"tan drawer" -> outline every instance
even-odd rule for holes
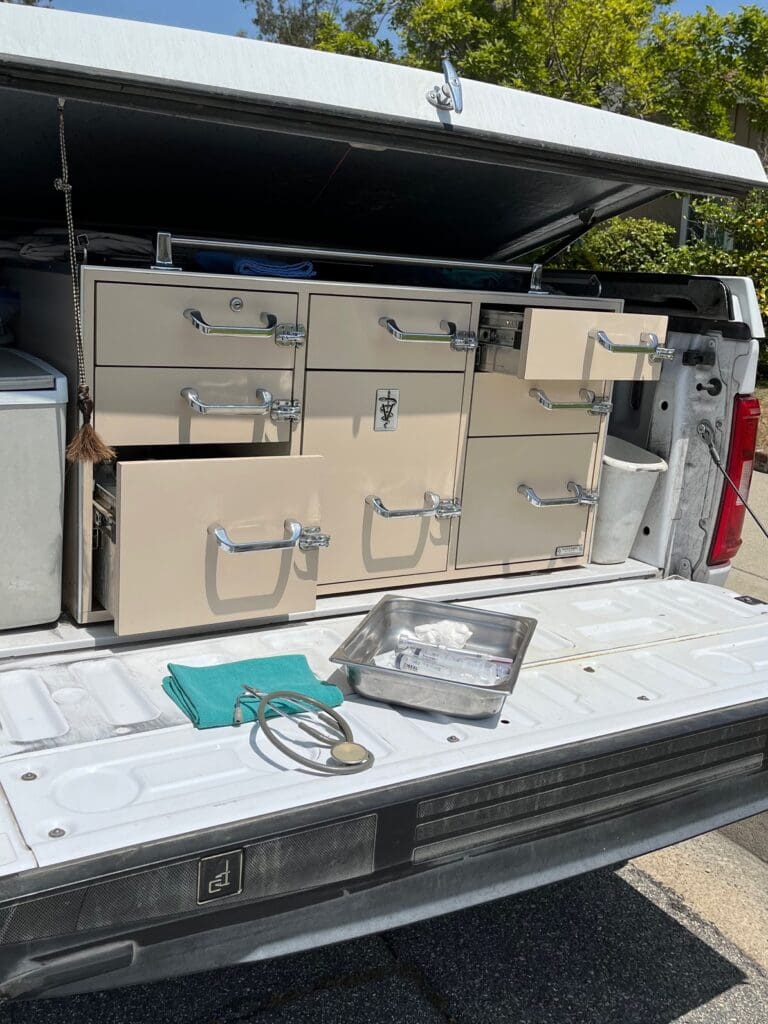
[[[274,421],[270,411],[278,412],[277,402],[290,400],[293,374],[290,370],[241,370],[114,367],[98,367],[95,374],[95,391],[98,401],[95,423],[103,438],[112,446],[190,443],[258,443],[290,440],[291,421]],[[200,411],[201,405],[231,405],[242,409]],[[196,402],[182,396],[182,390],[190,390],[198,395]]]
[[[445,571],[451,520],[435,517],[383,518],[366,500],[368,496],[377,496],[388,510],[419,509],[425,507],[425,492],[430,491],[442,498],[453,498],[464,374],[367,373],[312,371],[307,374],[303,451],[325,456],[325,472],[322,495],[324,528],[334,536],[330,549],[322,554],[320,583],[346,582],[384,576]],[[374,430],[378,391],[397,399],[397,428]]]
[[[546,437],[495,437],[471,438],[468,443],[462,502],[463,510],[459,528],[458,567],[466,567],[571,557],[578,562],[586,562],[585,539],[590,509],[582,504],[536,508],[517,490],[526,484],[542,499],[573,499],[567,485],[571,481],[585,486],[590,479],[598,438],[588,435]]]
[[[661,363],[652,361],[646,353],[630,354],[619,351],[610,351],[597,340],[596,332],[603,332],[613,344],[627,346],[646,344],[646,335],[655,335],[663,346],[666,337],[668,318],[664,316],[536,308],[525,311],[518,375],[526,380],[552,381],[623,380],[658,380]]]
[[[314,607],[318,560],[326,551],[303,550],[298,546],[239,552],[224,551],[211,530],[222,527],[233,542],[285,542],[290,536],[285,520],[296,520],[303,528],[320,526],[319,490],[322,459],[316,458],[275,457],[263,458],[119,462],[117,476],[116,572],[110,588],[117,633],[123,635],[184,628],[306,610]]]
[[[557,408],[561,406],[576,403],[593,407],[604,396],[604,381],[570,382],[553,382],[523,381],[509,375],[493,373],[475,373],[469,431],[470,436],[494,436],[535,434],[598,433],[603,416],[593,414],[587,409]]]
[[[296,348],[276,342],[277,330],[266,327],[263,318],[273,319],[278,327],[284,323],[296,327],[297,293],[258,290],[238,282],[230,289],[99,282],[96,287],[95,362],[100,365],[292,368]],[[189,309],[201,314],[197,319],[218,331],[207,334],[197,328],[192,320],[184,315]],[[233,333],[238,330],[254,330],[264,332],[263,336]]]
[[[346,369],[382,369],[464,371],[468,355],[464,351],[456,351],[444,323],[453,324],[458,332],[467,332],[470,325],[471,305],[467,303],[312,295],[310,301],[307,365],[311,368]],[[424,335],[436,337],[436,341],[412,340],[398,340],[391,332],[396,330],[411,335]],[[385,328],[380,321],[389,321],[393,326]]]

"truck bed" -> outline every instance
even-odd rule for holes
[[[348,693],[343,710],[357,736],[376,756],[373,771],[344,777],[313,776],[276,752],[255,728],[196,731],[159,687],[169,660],[195,666],[287,653],[304,653],[315,673],[345,687],[343,673],[327,659],[360,619],[349,616],[182,642],[153,644],[6,666],[0,675],[0,779],[9,807],[6,836],[18,857],[6,856],[5,874],[36,865],[50,866],[206,829],[458,771],[507,758],[630,731],[768,698],[768,606],[743,604],[731,593],[681,580],[645,580],[539,593],[491,597],[467,604],[537,618],[539,623],[516,687],[498,720],[456,720],[367,701]],[[757,769],[762,766],[762,750],[728,765],[727,772]]]
[[[377,760],[370,771],[341,777],[318,776],[281,757],[253,727],[196,731],[159,687],[168,661],[199,665],[287,653],[304,653],[317,675],[344,684],[328,657],[361,618],[350,614],[201,638],[63,652],[9,657],[0,666],[0,783],[4,792],[0,848],[0,991],[7,995],[74,991],[138,981],[296,950],[412,921],[611,863],[732,821],[768,807],[768,606],[711,586],[675,579],[642,578],[476,598],[462,602],[539,619],[519,680],[497,720],[460,720],[369,702],[348,693],[341,711]],[[243,870],[243,885],[211,904],[198,901],[203,865],[233,857]]]

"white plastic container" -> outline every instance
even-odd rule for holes
[[[67,382],[64,376],[37,358],[14,349],[0,347],[0,630],[52,622],[60,616],[61,603],[65,422],[67,398]]]
[[[658,456],[616,437],[608,436],[606,440],[596,524],[591,556],[593,563],[612,564],[624,561],[629,555],[659,475],[668,469],[666,462]]]

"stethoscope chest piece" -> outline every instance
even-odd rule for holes
[[[263,734],[279,751],[300,765],[325,774],[349,774],[363,771],[371,767],[375,761],[373,753],[355,740],[348,722],[333,708],[316,699],[294,691],[276,691],[266,694],[250,686],[244,688],[248,695],[259,699],[256,715]],[[273,714],[292,722],[305,733],[313,738],[320,747],[328,749],[331,758],[325,763],[302,755],[292,746],[275,733],[267,716],[268,709]],[[302,714],[314,713],[317,722],[324,726],[322,730],[301,719]],[[291,705],[299,709],[288,713],[281,705]]]

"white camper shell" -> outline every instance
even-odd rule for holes
[[[677,276],[549,273],[546,260],[590,225],[672,192],[734,196],[768,183],[755,152],[618,115],[470,81],[442,90],[443,74],[158,26],[0,5],[0,195],[0,284],[21,296],[15,344],[69,375],[69,435],[78,427],[72,290],[62,229],[57,101],[63,97],[78,244],[85,377],[96,403],[94,425],[118,454],[110,465],[69,467],[66,506],[62,619],[0,632],[0,990],[4,998],[81,992],[269,957],[396,926],[622,861],[768,808],[768,605],[722,590],[728,559],[713,559],[725,492],[699,428],[705,422],[724,460],[754,384],[761,322],[751,281]],[[497,716],[476,720],[369,700],[352,692],[330,657],[385,592],[535,618],[538,624],[514,689]],[[342,713],[375,762],[369,770],[340,777],[317,773],[274,751],[258,727],[196,730],[160,687],[168,662],[202,666],[289,653],[305,655],[314,673],[345,688]],[[589,559],[599,500],[601,458],[609,432],[666,461],[627,561],[600,566]],[[221,259],[312,260],[316,277],[243,276]]]

